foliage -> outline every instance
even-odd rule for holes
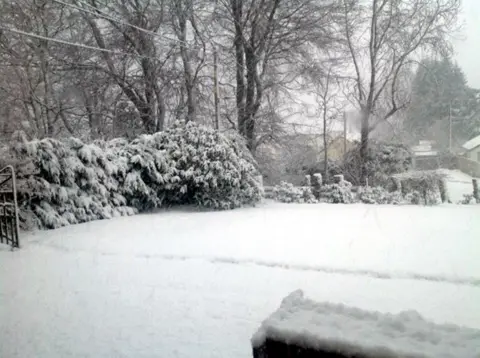
[[[342,182],[334,184],[323,185],[320,190],[319,197],[320,195],[319,201],[329,203],[341,203],[346,204],[355,202],[355,197],[352,191],[352,184],[347,181],[342,181]]]
[[[315,203],[316,201],[313,195],[310,187],[295,187],[293,184],[283,181],[281,183],[273,188],[273,194],[272,198],[277,201],[284,203]]]
[[[475,198],[474,200],[473,194],[463,194],[463,199],[457,203],[460,204],[467,205],[475,203]]]
[[[406,195],[411,192],[419,192],[422,200],[425,205],[433,205],[441,202],[440,187],[440,182],[446,178],[444,174],[434,171],[424,171],[422,172],[415,172],[405,173],[398,176],[401,181],[402,193]]]
[[[366,164],[367,172],[367,176],[371,185],[376,185],[385,186],[388,182],[393,174],[401,173],[406,171],[411,168],[412,160],[412,156],[409,150],[406,146],[399,144],[395,144],[374,142],[369,146]],[[361,176],[362,162],[360,156],[360,145],[358,145],[347,152],[342,169],[346,179],[357,185],[361,184]]]
[[[255,161],[247,149],[244,141],[238,134],[224,135],[212,129],[189,122],[185,127],[179,122],[174,126],[165,132],[154,134],[155,142],[159,144],[158,149],[165,153],[174,165],[174,171],[180,179],[167,188],[166,198],[167,202],[175,204],[192,204],[215,209],[230,209],[258,202],[262,196],[262,189],[256,178],[258,174]]]
[[[405,201],[400,191],[389,192],[385,189],[381,187],[360,187],[358,190],[357,197],[360,202],[367,204],[391,204],[398,205],[404,203]]]
[[[169,204],[191,204],[214,209],[229,209],[258,202],[262,195],[262,189],[255,177],[257,173],[252,159],[240,141],[234,141],[214,130],[191,123],[185,125],[178,123],[167,131],[140,137],[132,141],[118,139],[107,142],[99,141],[89,144],[73,138],[63,141],[47,139],[28,142],[19,136],[10,150],[18,164],[19,182],[19,197],[22,211],[36,227],[52,228],[99,219],[106,219],[116,216],[129,215]]]
[[[406,129],[413,135],[416,140],[427,138],[434,139],[443,148],[447,148],[449,140],[448,135],[448,116],[454,116],[456,120],[452,124],[452,130],[455,140],[460,143],[467,140],[472,136],[478,134],[480,115],[480,98],[477,90],[468,87],[464,73],[459,66],[447,57],[440,60],[432,59],[423,60],[418,67],[412,83],[412,101],[407,112],[406,123]]]

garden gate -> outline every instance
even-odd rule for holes
[[[8,166],[0,170],[0,243],[9,245],[13,248],[19,248],[19,228],[18,211],[16,187],[15,174],[14,168],[12,166]]]

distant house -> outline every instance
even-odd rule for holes
[[[480,135],[477,136],[471,139],[462,145],[463,151],[464,149],[463,155],[467,158],[474,161],[479,162],[480,162]]]
[[[413,156],[412,161],[413,168],[418,169],[426,170],[427,169],[437,169],[440,165],[439,158],[439,154],[437,150],[433,149],[435,142],[426,140],[420,140],[418,145],[411,147],[411,149]]]

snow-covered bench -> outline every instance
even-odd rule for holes
[[[333,358],[351,357],[360,358],[476,358],[480,358],[480,330],[450,325],[438,325],[424,319],[415,311],[402,312],[396,315],[367,311],[338,304],[320,303],[304,298],[302,291],[295,291],[283,300],[280,308],[264,321],[252,340],[254,358],[295,358],[299,357],[310,358],[324,357]]]

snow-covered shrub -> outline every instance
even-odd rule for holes
[[[50,139],[37,140],[28,142],[20,134],[10,149],[17,161],[18,192],[21,215],[22,227],[34,226],[42,228],[54,228],[99,219],[106,219],[115,216],[130,215],[137,211],[128,205],[126,200],[119,192],[119,180],[113,175],[116,170],[116,162],[108,158],[103,150],[96,144],[86,144],[77,139],[69,139],[65,141]]]
[[[171,204],[192,204],[208,208],[219,209],[230,209],[259,202],[263,194],[261,183],[257,179],[258,174],[255,161],[246,147],[245,143],[239,135],[226,135],[207,127],[198,125],[191,122],[185,125],[180,121],[168,130],[154,135],[155,147],[163,153],[173,165],[172,173],[165,191],[165,201]]]
[[[401,204],[405,202],[400,191],[389,192],[385,189],[381,187],[358,187],[357,197],[360,202],[367,204],[392,204],[397,205]]]
[[[319,193],[319,201],[329,203],[352,203],[355,201],[355,197],[352,191],[352,184],[347,181],[341,181],[340,183],[325,185],[322,186]]]
[[[405,172],[411,168],[412,156],[408,148],[400,144],[396,144],[377,142],[372,142],[369,144],[366,164],[368,181],[371,185],[380,186],[385,186],[393,174]],[[342,172],[347,180],[357,185],[363,185],[360,181],[361,175],[362,161],[360,155],[360,143],[355,147],[347,152],[342,168]]]
[[[304,200],[304,194],[301,188],[293,186],[295,185],[283,181],[278,185],[274,186],[273,191],[273,199],[280,202],[285,203],[302,203]]]
[[[273,187],[272,198],[277,201],[284,203],[315,203],[317,202],[312,192],[311,187],[303,186],[305,187],[297,187],[290,183],[282,181],[280,184]]]
[[[422,200],[422,195],[419,191],[415,190],[414,191],[408,192],[404,197],[406,203],[411,203],[409,204],[417,205],[421,204]]]
[[[476,202],[473,196],[473,194],[463,194],[463,198],[462,200],[458,202],[458,204],[467,205],[468,205],[472,204]]]
[[[397,176],[401,181],[402,193],[404,196],[411,192],[416,191],[421,195],[422,200],[425,205],[433,205],[441,203],[441,198],[439,184],[445,178],[444,174],[434,171],[422,171],[418,172],[407,172]]]
[[[144,135],[132,141],[118,139],[107,142],[99,141],[88,144],[74,138],[62,141],[50,139],[27,141],[20,134],[9,149],[18,164],[19,198],[24,226],[31,225],[43,228],[55,228],[71,224],[132,214],[169,204],[192,204],[213,209],[228,209],[258,202],[262,195],[262,186],[258,179],[254,160],[240,139],[224,135],[214,130],[191,123],[187,124],[177,123],[167,131],[150,135]]]
[[[310,186],[304,186],[306,187],[302,187],[303,201],[306,203],[316,203],[318,202],[314,195]]]

